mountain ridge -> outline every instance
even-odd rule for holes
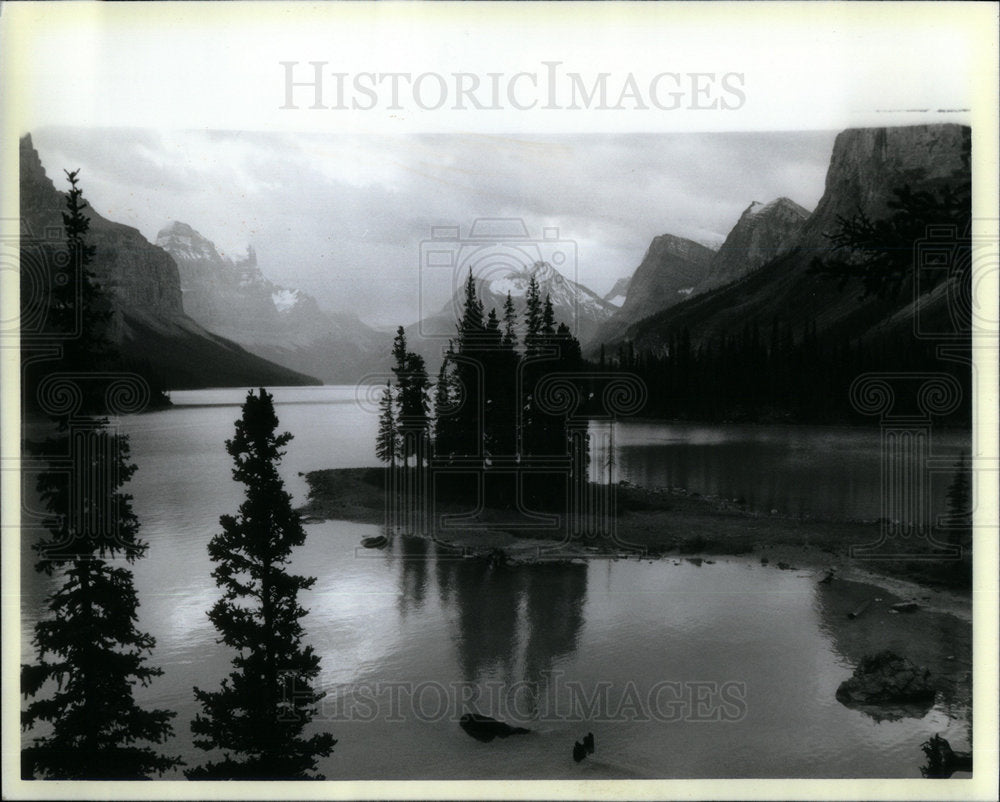
[[[665,347],[671,331],[688,330],[693,347],[749,324],[768,328],[776,317],[798,328],[812,322],[821,331],[853,332],[860,336],[879,331],[891,320],[912,319],[915,307],[927,304],[927,300],[902,299],[893,306],[873,297],[860,302],[856,292],[838,290],[836,283],[811,273],[812,261],[837,255],[827,235],[839,228],[838,218],[851,217],[860,210],[875,220],[886,213],[894,189],[904,186],[931,191],[944,186],[968,166],[970,128],[953,124],[882,129],[846,129],[835,140],[822,198],[780,254],[748,274],[629,324],[603,343],[608,348],[628,341],[636,348],[657,351]],[[595,355],[601,343],[593,340],[587,350]],[[925,314],[941,314],[935,310],[925,310]]]
[[[207,331],[184,313],[179,270],[169,254],[146,240],[137,229],[106,219],[89,205],[85,212],[91,223],[86,239],[97,249],[91,269],[108,293],[114,312],[108,334],[119,349],[124,369],[136,370],[167,389],[188,389],[213,386],[296,385],[320,383],[315,378],[277,365],[252,354],[235,343]],[[45,297],[40,293],[65,247],[62,213],[66,196],[54,187],[28,134],[20,139],[20,173],[22,353],[26,363],[34,361],[30,353],[35,347],[35,332],[25,327],[26,321],[44,321]],[[36,361],[30,371],[44,371],[45,361]],[[86,175],[81,180],[86,200]]]
[[[641,262],[628,281],[628,290],[622,304],[611,318],[598,330],[590,341],[603,341],[620,336],[632,322],[681,302],[686,299],[705,278],[715,251],[697,242],[670,234],[661,234],[652,239]]]
[[[206,328],[238,343],[253,353],[292,369],[316,375],[331,383],[354,383],[372,371],[372,366],[387,361],[391,343],[385,334],[370,328],[350,313],[333,313],[323,310],[315,298],[302,290],[277,284],[266,277],[258,263],[256,252],[249,245],[245,256],[238,258],[222,255],[213,243],[188,224],[175,220],[162,227],[157,236],[157,244],[173,257],[178,266],[185,306],[190,316]]]

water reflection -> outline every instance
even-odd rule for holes
[[[528,639],[525,651],[525,681],[541,684],[559,659],[569,656],[576,650],[584,619],[583,611],[586,598],[588,573],[586,565],[561,563],[532,566],[526,573]]]
[[[397,599],[397,607],[401,616],[405,617],[408,612],[420,610],[423,606],[428,584],[428,562],[434,558],[433,543],[423,538],[409,537],[404,536],[395,538],[400,559],[399,582],[399,591]]]
[[[776,508],[782,514],[820,518],[878,518],[881,514],[881,442],[878,428],[764,425],[740,425],[700,426],[696,424],[627,421],[616,424],[616,471],[618,478],[643,486],[673,486],[704,494],[743,499],[751,509],[766,512]],[[934,454],[948,461],[969,448],[969,432],[948,430],[934,433]],[[591,462],[591,479],[606,481],[607,425],[594,423],[590,432],[594,450]],[[950,472],[930,473],[927,490],[933,513],[944,512]]]
[[[467,682],[476,683],[491,680],[511,684],[516,681],[514,671],[517,654],[521,593],[520,574],[503,568],[491,569],[485,560],[442,556],[438,559],[436,569],[438,585],[442,592],[442,603],[452,602],[457,631],[453,635],[463,679]]]
[[[439,554],[435,569],[441,604],[453,612],[453,636],[463,680],[470,683],[501,682],[508,686],[522,682],[543,687],[555,663],[575,653],[583,625],[587,585],[587,565],[560,563],[492,567],[484,560]]]

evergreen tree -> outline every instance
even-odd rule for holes
[[[389,463],[390,467],[395,468],[396,460],[400,449],[399,436],[394,407],[394,400],[390,384],[388,380],[379,405],[380,412],[379,427],[376,445],[376,456],[380,461]]]
[[[22,259],[40,260],[50,272],[44,328],[48,337],[59,344],[60,353],[57,359],[25,362],[22,372],[24,405],[27,410],[37,410],[40,400],[37,396],[38,385],[49,375],[60,373],[91,374],[89,378],[77,386],[80,397],[79,411],[86,414],[100,414],[105,411],[105,393],[108,379],[98,374],[124,370],[134,371],[143,377],[149,387],[151,407],[170,406],[169,396],[147,359],[132,357],[127,365],[113,341],[112,332],[114,315],[113,294],[101,285],[92,267],[97,253],[96,247],[87,241],[91,221],[84,212],[89,208],[79,184],[79,170],[65,172],[71,188],[66,192],[66,210],[61,213],[66,236],[66,250],[60,251],[45,243],[21,242]]]
[[[112,560],[130,564],[144,556],[148,546],[138,538],[139,523],[132,510],[130,497],[120,489],[136,469],[130,462],[127,437],[107,430],[99,421],[80,432],[91,446],[84,461],[77,461],[71,482],[57,472],[44,472],[39,479],[39,490],[51,516],[48,522],[50,536],[34,546],[40,557],[35,569],[49,576],[62,576],[63,584],[45,601],[50,617],[37,622],[33,642],[37,652],[37,663],[21,667],[21,693],[30,698],[49,690],[49,696],[31,702],[22,714],[22,726],[27,729],[43,721],[51,726],[51,733],[35,739],[22,752],[22,771],[24,778],[69,779],[146,779],[181,764],[178,758],[160,756],[149,744],[162,744],[172,733],[172,711],[140,709],[133,696],[135,684],[147,685],[163,671],[145,664],[156,640],[135,628],[139,603],[130,570]]]
[[[463,315],[459,327],[460,349],[462,344],[467,344],[475,341],[483,330],[484,326],[483,314],[484,310],[482,302],[477,296],[475,280],[470,269],[465,286],[465,297],[463,307]]]
[[[456,440],[454,412],[453,406],[458,399],[458,393],[454,385],[455,381],[453,373],[453,353],[450,346],[439,370],[435,387],[434,408],[434,454],[439,457],[451,457],[455,452]]]
[[[539,288],[536,278],[533,274],[529,280],[526,296],[526,323],[525,346],[525,355],[529,357],[534,356],[539,344],[539,339],[542,329],[542,305]]]
[[[396,377],[398,392],[398,396],[401,398],[407,387],[409,380],[407,343],[403,326],[399,326],[393,342],[393,347],[392,352],[394,363],[392,370]]]
[[[453,436],[451,454],[466,457],[476,457],[482,454],[486,426],[485,415],[486,394],[485,363],[493,340],[498,340],[498,330],[487,332],[484,320],[482,303],[477,294],[475,281],[470,270],[466,283],[462,314],[459,321],[453,356],[454,364],[453,378],[461,394],[461,404],[451,411],[445,424]]]
[[[517,315],[514,303],[510,292],[508,292],[504,303],[503,314],[504,327],[503,334],[503,345],[508,348],[513,349],[517,344],[517,336],[516,331],[517,319]]]
[[[303,646],[302,618],[308,613],[298,601],[298,593],[311,587],[315,580],[286,572],[292,549],[303,544],[306,534],[277,469],[291,434],[275,434],[278,423],[271,397],[262,387],[258,395],[249,392],[232,439],[225,444],[234,461],[233,478],[246,486],[246,497],[236,516],[224,515],[220,520],[223,530],[209,542],[209,553],[216,565],[212,575],[224,593],[208,614],[224,643],[238,652],[233,659],[234,670],[217,691],[193,690],[203,709],[191,724],[197,748],[222,751],[222,758],[186,772],[189,779],[324,779],[314,772],[318,758],[330,755],[336,741],[328,732],[305,737],[302,731],[315,715],[320,695],[312,686],[320,670],[320,661],[311,646]]]
[[[424,446],[428,443],[431,425],[430,418],[430,383],[427,375],[423,356],[408,351],[406,359],[406,380],[400,393],[399,404],[399,430],[402,441],[402,456],[404,461],[415,456],[422,460],[421,455],[425,453]]]
[[[393,343],[393,356],[396,364],[391,368],[397,379],[398,429],[401,442],[400,454],[404,462],[415,456],[423,455],[430,436],[430,385],[423,357],[408,350],[404,329],[400,325]]]
[[[811,267],[813,272],[839,279],[841,289],[852,279],[859,279],[864,289],[863,297],[894,298],[917,280],[921,292],[927,292],[943,279],[953,277],[967,285],[971,280],[969,249],[971,245],[971,189],[968,148],[963,155],[964,167],[953,174],[949,183],[933,190],[914,191],[908,185],[896,188],[887,203],[888,215],[873,221],[860,207],[853,217],[838,216],[839,229],[828,236],[835,250],[846,252],[848,259],[813,260]],[[946,270],[920,270],[914,261],[914,246],[935,229],[953,232]]]
[[[499,453],[505,449],[505,430],[508,424],[502,409],[504,405],[500,398],[513,390],[502,372],[506,366],[503,347],[503,336],[495,309],[490,309],[483,333],[483,341],[480,357],[482,369],[484,396],[483,402],[484,422],[484,447],[489,454]]]
[[[105,369],[116,355],[109,337],[109,328],[112,315],[110,299],[104,292],[91,268],[97,249],[85,239],[90,225],[89,217],[83,213],[88,207],[78,183],[79,170],[65,172],[71,188],[66,192],[66,210],[61,214],[66,234],[68,255],[73,275],[78,277],[78,282],[53,282],[52,295],[51,318],[57,329],[69,335],[62,344],[62,365],[65,370],[91,372]]]
[[[547,292],[544,302],[542,316],[542,334],[551,337],[555,332],[555,321],[553,305],[549,294]]]
[[[136,684],[146,686],[163,671],[145,664],[156,641],[135,627],[139,602],[128,566],[144,556],[148,545],[138,538],[139,523],[122,488],[137,468],[130,461],[128,437],[111,430],[104,419],[93,415],[103,404],[103,392],[86,383],[79,390],[77,410],[52,417],[58,435],[31,447],[39,458],[56,465],[71,457],[74,469],[68,478],[61,464],[39,474],[38,491],[48,513],[48,536],[33,546],[38,555],[37,572],[62,578],[62,585],[45,600],[50,616],[37,622],[33,640],[38,662],[21,667],[21,693],[28,698],[48,694],[29,703],[22,714],[22,727],[30,729],[40,722],[49,725],[49,734],[36,738],[21,752],[23,778],[70,779],[144,779],[182,764],[179,758],[160,756],[150,744],[162,744],[172,733],[172,711],[141,709],[132,695]],[[89,372],[102,369],[111,352],[106,335],[110,305],[89,268],[96,249],[85,240],[89,225],[76,176],[72,171],[64,221],[70,258],[75,266],[76,285],[54,286],[50,324],[63,335],[62,369]]]

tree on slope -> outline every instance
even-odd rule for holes
[[[301,621],[307,612],[298,601],[298,593],[311,587],[315,580],[286,572],[292,549],[303,544],[306,534],[276,468],[292,435],[275,433],[278,423],[271,397],[262,387],[258,395],[249,393],[227,449],[234,461],[233,478],[246,486],[246,497],[236,516],[224,515],[220,520],[223,530],[209,542],[209,553],[216,565],[213,575],[224,594],[208,613],[224,643],[236,650],[232,672],[217,691],[194,690],[202,709],[191,724],[197,748],[222,751],[222,758],[186,772],[189,779],[324,779],[314,772],[318,758],[330,755],[336,742],[329,732],[305,736],[302,731],[315,715],[320,695],[312,685],[320,670],[319,656],[301,641],[304,633]]]

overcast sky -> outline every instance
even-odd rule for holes
[[[559,237],[576,242],[577,264],[561,270],[600,294],[637,267],[652,237],[668,232],[717,247],[751,201],[767,202],[783,194],[812,211],[821,196],[835,132],[726,134],[531,136],[353,136],[191,131],[50,129],[31,132],[43,164],[59,190],[65,189],[62,169],[78,169],[85,198],[106,218],[136,227],[150,240],[171,220],[187,222],[228,255],[242,255],[252,243],[264,274],[277,283],[306,290],[329,310],[354,312],[371,324],[412,323],[419,315],[420,242],[429,236],[431,226],[460,226],[463,236],[476,218],[522,218],[531,236],[541,237],[543,228],[559,228]],[[424,299],[423,308],[439,308],[446,298]]]

